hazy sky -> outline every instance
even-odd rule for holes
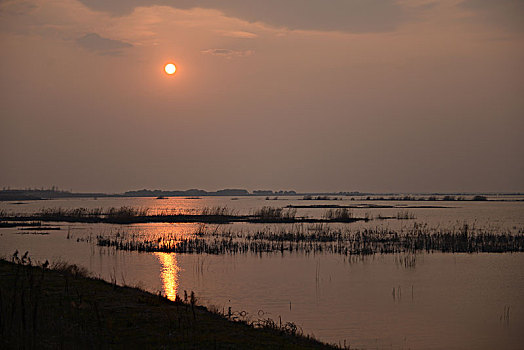
[[[292,189],[302,191],[524,191],[524,0],[445,0],[441,1],[319,0],[0,0],[0,186],[20,187],[57,185],[68,190],[117,192],[143,188],[176,189],[200,188]],[[172,60],[179,68],[174,76],[166,76],[162,66]]]

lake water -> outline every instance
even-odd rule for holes
[[[202,304],[227,311],[228,307],[250,319],[271,318],[279,322],[295,322],[304,331],[324,341],[350,345],[355,348],[380,349],[491,349],[496,348],[521,349],[524,339],[524,253],[482,254],[422,253],[410,257],[410,264],[403,263],[406,256],[402,254],[373,255],[353,258],[335,254],[276,253],[220,255],[128,252],[99,246],[84,239],[101,234],[112,235],[124,231],[148,237],[157,237],[170,234],[191,235],[199,228],[199,224],[152,224],[124,225],[52,223],[62,229],[45,235],[22,234],[17,228],[0,228],[0,255],[9,256],[16,250],[29,252],[32,259],[41,261],[61,259],[84,266],[94,275],[123,284],[136,285],[153,292],[161,291],[171,298],[193,290]],[[152,212],[197,212],[205,207],[225,206],[245,215],[263,206],[283,207],[290,205],[332,204],[341,205],[395,205],[401,207],[432,205],[442,208],[352,208],[354,216],[394,216],[401,210],[407,210],[416,217],[410,220],[382,220],[332,225],[349,229],[385,227],[400,231],[416,222],[435,227],[457,227],[464,224],[497,232],[524,233],[524,201],[462,202],[365,201],[360,198],[324,201],[305,201],[297,197],[281,197],[277,200],[266,200],[262,197],[203,197],[199,199],[174,198],[159,200],[151,198],[116,198],[20,202],[24,204],[0,203],[0,210],[19,213],[32,213],[44,208],[105,208],[125,206],[150,208]],[[211,230],[247,231],[257,229],[275,229],[278,225],[233,224],[229,225],[209,225]],[[324,209],[307,208],[296,211],[301,216],[321,217]]]

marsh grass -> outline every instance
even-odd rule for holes
[[[448,228],[430,227],[426,224],[415,223],[410,227],[399,230],[384,228],[368,228],[362,229],[332,228],[328,225],[321,224],[282,226],[253,231],[209,230],[200,227],[198,234],[184,237],[169,236],[152,239],[142,239],[135,235],[122,235],[118,237],[99,235],[96,239],[96,244],[121,250],[151,252],[165,252],[207,254],[270,253],[328,253],[344,255],[361,255],[428,252],[473,253],[487,252],[495,253],[524,251],[524,233],[499,232],[475,227],[465,224]],[[416,262],[408,258],[402,263],[407,266]]]
[[[15,232],[15,234],[22,235],[49,235],[49,232],[40,230],[36,231],[35,231],[23,230],[25,231],[21,231]]]
[[[397,220],[407,220],[416,219],[416,218],[415,214],[411,212],[406,210],[402,210],[402,211],[397,212],[396,217]]]
[[[217,206],[213,207],[205,207],[201,209],[200,214],[200,215],[205,216],[231,216],[235,215],[235,211],[225,206]]]
[[[320,195],[318,196],[306,195],[301,199],[306,200],[318,200],[316,201],[324,200],[322,201],[331,200],[342,200],[343,198],[338,197],[324,196]]]
[[[353,219],[353,212],[346,208],[333,208],[326,210],[322,216],[324,218],[331,221],[348,221],[352,219]]]
[[[50,266],[51,269],[59,272],[63,274],[71,276],[77,278],[81,277],[85,278],[90,276],[86,268],[73,264],[68,263],[63,260],[59,259],[52,262]]]
[[[23,231],[27,231],[31,230],[36,231],[57,231],[62,229],[60,227],[44,226],[36,226],[34,227],[28,227],[18,228],[18,230]]]
[[[57,222],[107,223],[116,224],[155,223],[213,223],[220,224],[236,222],[265,223],[321,222],[328,220],[296,216],[297,212],[296,208],[278,208],[267,206],[255,210],[249,215],[240,215],[230,208],[218,206],[203,208],[195,212],[182,211],[175,209],[163,209],[154,211],[144,208],[125,207],[104,209],[100,208],[73,208],[69,209],[59,208],[46,208],[30,216],[17,214],[9,215],[3,218],[7,225],[18,222],[36,221]],[[368,220],[368,218],[342,217],[333,217],[328,221],[341,222],[351,222],[361,220]]]
[[[263,206],[262,208],[254,210],[252,216],[257,220],[268,222],[277,221],[295,221],[296,217],[297,210],[290,208],[291,209],[278,208],[267,206]]]
[[[13,222],[3,221],[4,222],[0,222],[0,228],[4,228],[21,227],[42,227],[42,223],[39,221],[28,222],[20,221]]]

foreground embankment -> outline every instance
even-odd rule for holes
[[[0,349],[27,348],[170,348],[193,349],[308,349],[335,348],[301,335],[294,324],[278,324],[270,320],[260,320],[249,322],[233,322],[233,317],[196,305],[196,298],[192,295],[186,300],[171,301],[160,295],[155,295],[136,288],[122,287],[97,279],[87,277],[85,269],[63,263],[51,264],[51,268],[30,266],[27,259],[14,263],[0,260]]]

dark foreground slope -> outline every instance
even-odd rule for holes
[[[163,297],[134,288],[116,286],[98,279],[86,278],[82,270],[75,267],[63,265],[61,271],[10,263],[0,259],[0,348],[54,348],[136,348],[225,349],[295,349],[332,348],[314,340],[294,334],[294,328],[280,328],[268,321],[263,328],[255,328],[242,322],[233,322],[223,316],[187,302],[172,302]]]

